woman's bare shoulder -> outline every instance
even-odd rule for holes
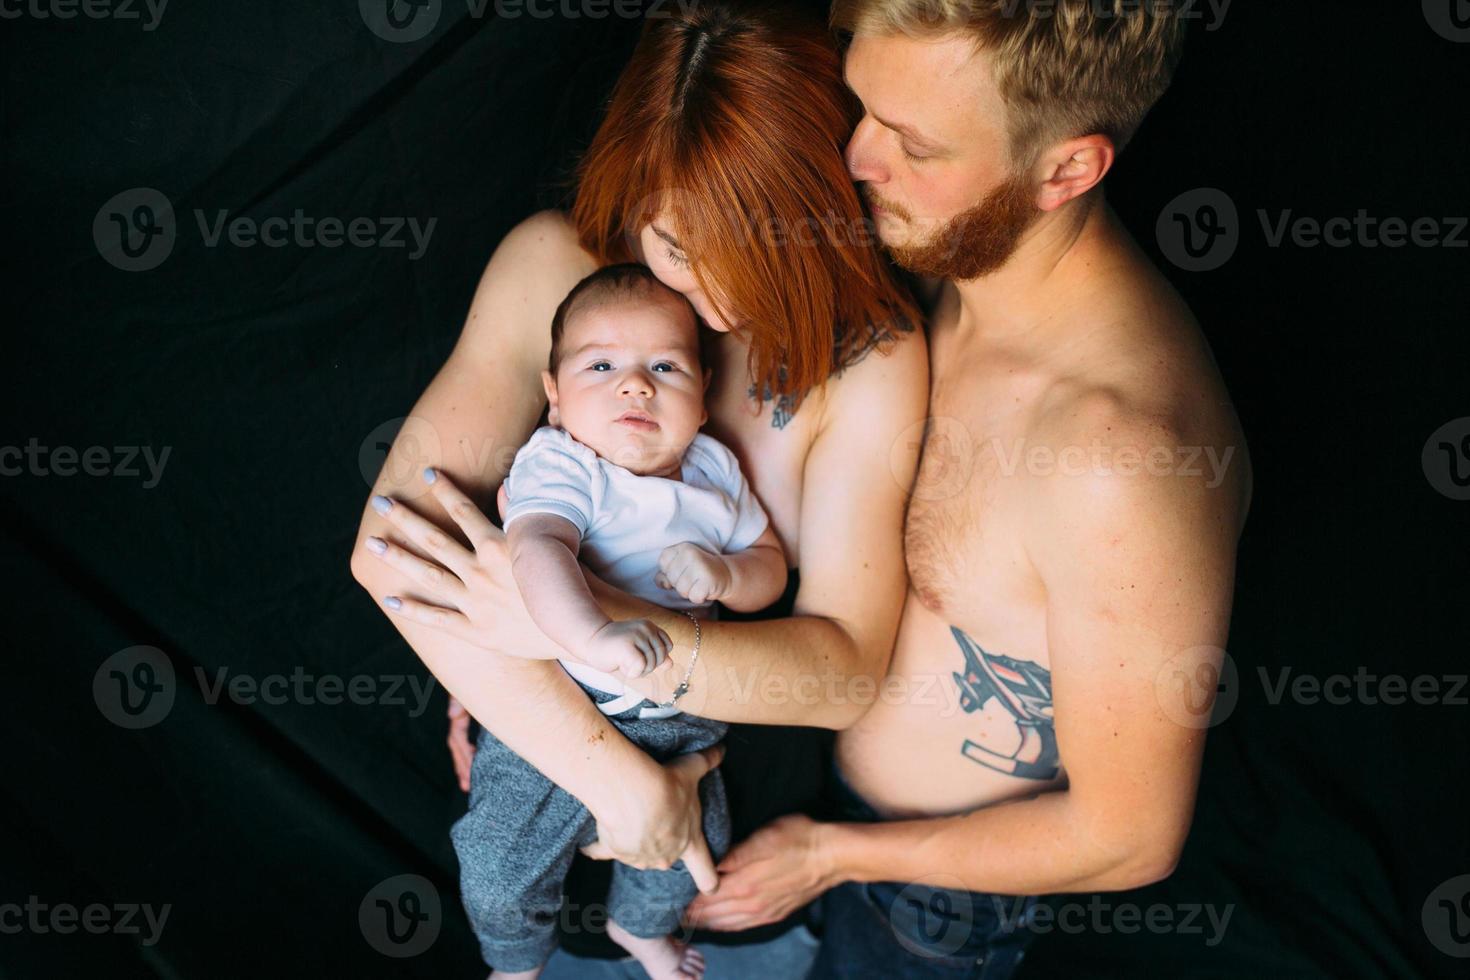
[[[525,354],[531,360],[543,360],[549,350],[549,326],[557,306],[574,285],[597,268],[597,260],[581,247],[574,227],[564,212],[548,210],[534,213],[513,227],[496,247],[479,282],[462,336],[462,343],[473,347],[481,343],[493,343],[498,350],[505,353],[507,344],[526,345]]]
[[[922,325],[914,325],[910,330],[891,330],[888,338],[881,343],[870,346],[849,364],[833,374],[826,383],[824,401],[831,409],[857,402],[896,405],[927,404],[929,367],[926,336]]]

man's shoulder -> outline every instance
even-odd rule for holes
[[[1205,524],[1236,524],[1243,516],[1249,492],[1249,462],[1238,430],[1220,420],[1200,420],[1184,406],[1174,405],[1152,393],[1137,393],[1112,385],[1082,383],[1051,396],[1033,428],[1029,445],[1046,449],[1027,461],[1038,490],[1031,498],[1032,526],[1049,535],[1066,528],[1112,544],[1123,534],[1202,531]]]

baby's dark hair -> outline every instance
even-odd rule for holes
[[[661,282],[648,267],[639,263],[622,263],[603,267],[584,278],[574,286],[558,306],[551,323],[551,348],[549,358],[549,370],[554,377],[558,369],[560,358],[560,347],[566,321],[579,301],[584,302],[590,298],[608,298],[620,294],[628,297],[667,295],[687,309],[697,328],[699,322],[697,314],[685,296]]]

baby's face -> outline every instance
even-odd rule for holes
[[[543,371],[553,422],[602,457],[638,474],[678,478],[683,454],[706,419],[704,397],[708,376],[700,367],[698,352],[698,326],[690,309],[670,296],[638,297],[619,296],[574,308],[562,329],[561,357],[555,378]]]

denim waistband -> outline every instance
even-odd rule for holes
[[[934,880],[904,883],[889,881],[863,883],[859,886],[866,902],[887,921],[901,945],[927,956],[980,956],[996,943],[1014,939],[1026,943],[1038,899],[1034,896],[1016,896],[941,887],[953,878],[937,868]],[[885,819],[860,795],[842,775],[835,759],[830,772],[835,819],[848,822],[877,823]]]

